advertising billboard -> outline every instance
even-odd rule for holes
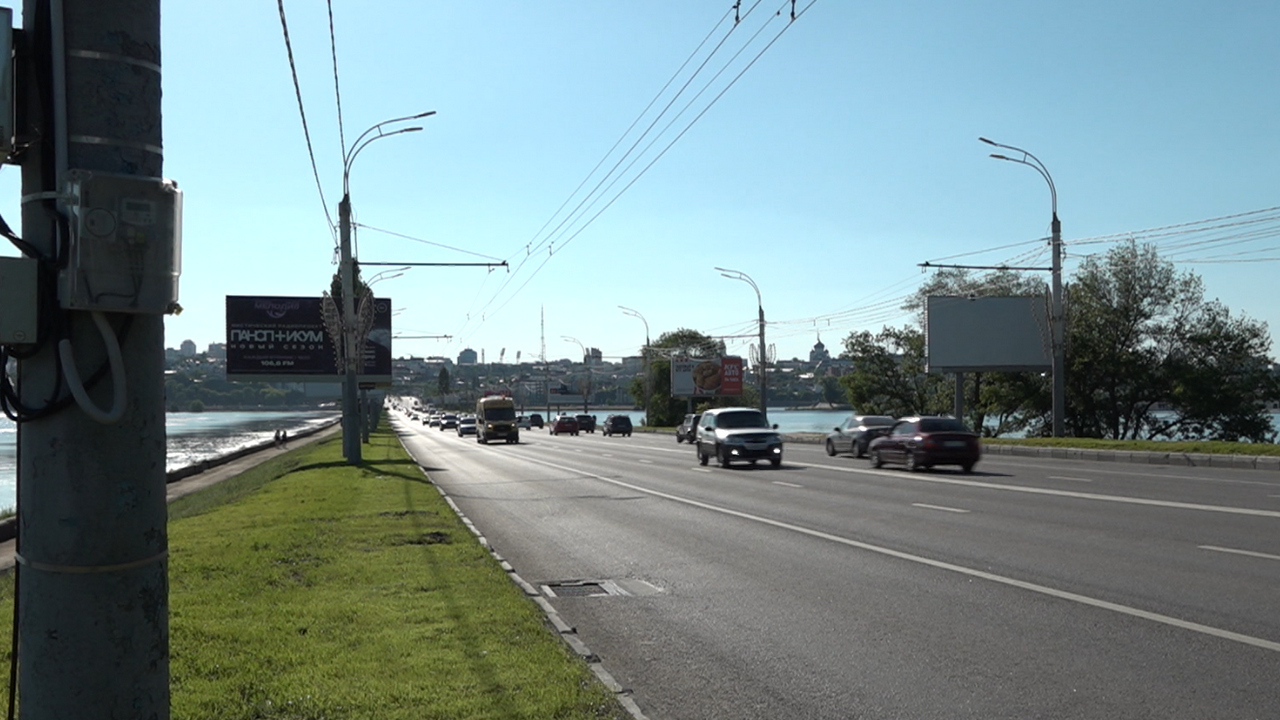
[[[1044,371],[1052,368],[1051,337],[1046,298],[1040,297],[977,297],[929,296],[926,308],[926,354],[928,371],[936,373],[1000,371]]]
[[[734,355],[725,357],[706,359],[672,359],[671,364],[671,387],[673,396],[705,397],[726,396],[738,396],[742,395],[743,379],[743,359]]]
[[[226,315],[227,379],[233,381],[298,382],[337,382],[341,379],[336,361],[334,340],[325,329],[321,297],[226,296]],[[360,383],[389,386],[391,379],[391,300],[375,297],[373,324],[363,349],[363,367],[357,376]]]

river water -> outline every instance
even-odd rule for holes
[[[170,413],[166,414],[167,448],[166,469],[171,471],[230,453],[245,447],[271,440],[278,429],[284,429],[292,436],[305,429],[330,422],[340,416],[334,410],[322,411],[277,411]],[[13,422],[0,415],[0,508],[13,508],[16,504],[16,451],[17,429]]]

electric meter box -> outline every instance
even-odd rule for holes
[[[12,151],[15,126],[15,108],[16,102],[14,76],[14,47],[13,12],[11,8],[0,7],[0,158],[7,162]]]
[[[70,236],[67,267],[60,273],[59,291],[61,306],[67,309],[156,314],[172,313],[177,306],[181,253],[182,194],[173,181],[155,178],[76,170],[67,173],[65,204],[69,213]]]
[[[20,257],[0,257],[0,346],[32,344],[37,341],[38,321],[38,261],[32,258]]]

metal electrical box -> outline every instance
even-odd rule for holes
[[[0,257],[0,345],[16,345],[31,344],[37,342],[38,318],[38,261],[32,258]]]
[[[172,312],[177,304],[181,254],[181,193],[174,182],[163,179],[75,170],[68,171],[65,202],[70,216],[70,240],[67,267],[60,273],[59,294],[62,307],[69,309],[160,314]]]

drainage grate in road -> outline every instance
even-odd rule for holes
[[[550,583],[543,585],[543,592],[551,597],[582,597],[605,596],[612,594],[605,586],[597,582],[583,581],[568,581],[564,582]]]
[[[541,586],[543,593],[548,597],[570,597],[645,596],[658,594],[662,591],[655,585],[641,580],[631,579],[622,580],[602,580],[598,581],[584,580],[564,581],[548,583]]]

